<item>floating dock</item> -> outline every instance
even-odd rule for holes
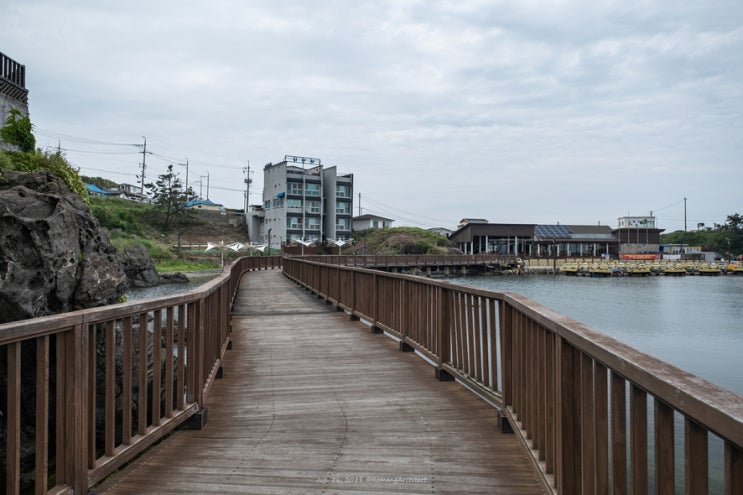
[[[736,263],[729,264],[714,262],[688,261],[666,261],[662,260],[652,261],[640,261],[610,260],[612,261],[580,262],[565,261],[560,267],[559,272],[564,275],[573,276],[604,277],[635,276],[635,277],[664,275],[669,276],[685,276],[689,275],[710,276],[718,276],[724,274],[734,275],[743,273],[743,265]]]

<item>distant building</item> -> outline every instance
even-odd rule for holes
[[[469,218],[465,218],[461,220],[460,219],[459,225],[458,223],[457,229],[461,229],[462,228],[468,224],[487,224],[489,223],[487,219]]]
[[[119,184],[119,187],[117,195],[121,198],[135,201],[146,202],[148,197],[143,193],[142,187],[130,184]]]
[[[12,109],[18,110],[25,117],[29,115],[28,100],[28,91],[25,86],[25,66],[18,63],[0,52],[0,127],[4,126],[7,119]],[[0,140],[0,149],[11,150],[16,150],[15,146],[12,146]]]
[[[328,239],[339,240],[351,239],[353,202],[353,174],[340,174],[335,166],[325,168],[319,159],[286,155],[283,161],[275,164],[269,163],[264,168],[263,204],[249,206],[246,219],[250,238],[252,242],[278,245],[301,239],[323,243]]]
[[[666,229],[660,229],[656,227],[656,218],[653,216],[626,216],[618,218],[617,227],[613,232],[618,240],[619,246],[619,256],[626,258],[648,257],[660,253],[660,234]]]
[[[370,229],[389,228],[394,221],[395,220],[371,214],[365,214],[353,218],[353,231],[361,231]]]
[[[517,224],[495,224],[467,219],[460,222],[460,227],[448,237],[466,254],[480,254],[488,253],[534,257],[596,257],[633,258],[642,259],[659,257],[659,236],[664,229],[655,228],[655,217],[622,217],[618,223],[618,228],[600,225],[561,225]]]
[[[489,253],[506,255],[536,257],[570,256],[595,257],[618,253],[618,242],[609,226],[585,226],[518,224],[496,224],[476,222],[467,222],[448,237],[466,254],[482,254]]]
[[[85,184],[86,187],[90,196],[101,197],[117,196],[117,192],[113,192],[108,190],[103,189],[93,184]]]
[[[192,209],[204,210],[209,211],[224,211],[225,209],[223,205],[212,202],[211,200],[198,199],[190,201],[185,206]]]
[[[432,228],[426,229],[429,231],[443,236],[448,237],[453,233],[453,231],[449,229],[441,227],[434,227],[436,228]]]

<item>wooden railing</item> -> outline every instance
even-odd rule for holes
[[[246,271],[281,266],[281,257],[246,257],[233,262],[221,275],[191,292],[160,298],[115,305],[0,325],[0,360],[7,364],[0,369],[4,378],[0,420],[6,423],[6,438],[0,440],[5,466],[5,481],[0,488],[12,495],[31,484],[35,494],[81,494],[178,426],[201,427],[206,417],[204,405],[211,384],[218,374],[229,339],[229,312],[242,274]],[[32,465],[21,465],[30,456]]]
[[[436,363],[436,377],[454,377],[501,409],[542,474],[545,487],[558,494],[629,493],[675,493],[678,488],[688,494],[704,494],[710,491],[731,494],[743,494],[743,398],[639,351],[519,295],[468,288],[417,277],[285,257],[284,274],[340,308],[382,330]],[[719,465],[707,461],[719,458]]]
[[[301,259],[336,265],[366,267],[403,267],[414,266],[418,267],[433,266],[450,266],[497,263],[503,264],[516,262],[516,256],[496,255],[353,255],[349,256],[343,255],[316,255],[312,256],[296,256]]]

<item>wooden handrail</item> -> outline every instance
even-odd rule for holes
[[[559,494],[623,492],[646,493],[651,479],[658,493],[672,493],[683,484],[686,493],[708,493],[710,479],[720,479],[726,494],[743,493],[743,398],[607,336],[520,295],[458,286],[424,278],[354,267],[332,257],[305,259],[287,256],[284,262],[284,274],[337,306],[383,330],[437,363],[436,377],[449,374],[492,402],[508,419],[550,489]],[[684,459],[675,459],[675,427],[683,425]],[[707,453],[716,448],[722,467],[708,466]],[[676,471],[683,471],[683,479],[676,479]]]
[[[224,269],[218,277],[187,293],[20,321],[0,325],[0,359],[3,363],[0,373],[7,374],[3,423],[7,430],[5,445],[0,446],[5,453],[4,493],[15,494],[21,489],[21,463],[21,446],[35,445],[34,493],[87,493],[90,488],[177,427],[200,418],[211,385],[218,373],[229,338],[229,313],[241,276],[245,271],[281,267],[281,257],[242,257]],[[36,406],[28,410],[28,398],[33,398]],[[32,414],[36,418],[33,425],[25,423]]]
[[[409,267],[444,266],[499,263],[513,263],[518,258],[514,255],[476,254],[478,255],[300,255],[292,256],[292,259],[299,259],[329,264],[344,266],[371,267]]]

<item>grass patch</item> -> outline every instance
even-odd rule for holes
[[[201,271],[219,269],[220,264],[209,261],[192,261],[174,259],[156,263],[156,268],[158,272],[166,273],[171,272],[182,272]]]
[[[146,230],[146,226],[151,224],[154,213],[153,208],[146,204],[136,202],[118,198],[107,198],[91,197],[89,201],[91,211],[98,220],[101,225],[113,233],[120,231],[125,232],[130,235],[143,236],[150,234]]]
[[[113,233],[111,241],[112,245],[116,248],[118,252],[123,253],[125,249],[135,244],[141,244],[145,246],[150,256],[156,264],[169,261],[175,259],[175,255],[170,247],[165,244],[138,236],[121,233]]]

